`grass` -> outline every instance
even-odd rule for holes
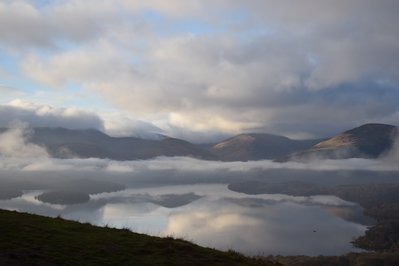
[[[66,220],[59,218],[51,218],[35,215],[10,211],[0,210],[0,265],[39,265],[43,266],[64,265],[83,265],[87,266],[110,265],[244,265],[274,265],[273,263],[265,260],[247,257],[235,252],[224,252],[209,248],[200,247],[187,241],[171,237],[163,238],[134,233],[126,229],[118,229],[99,227]]]

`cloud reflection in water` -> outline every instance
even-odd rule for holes
[[[172,208],[166,208],[156,204],[148,202],[109,204],[102,207],[102,216],[97,223],[120,227],[126,227],[141,232],[156,235],[171,235],[184,238],[199,244],[220,249],[233,249],[250,255],[269,254],[291,254],[322,255],[342,254],[354,250],[350,243],[353,237],[363,234],[365,226],[351,222],[345,221],[327,210],[327,207],[336,206],[346,206],[349,211],[352,204],[331,196],[305,197],[294,197],[283,195],[261,195],[249,197],[243,194],[228,191],[224,185],[196,185],[192,186],[176,186],[174,192],[178,193],[195,191],[200,194],[207,190],[209,193],[189,204]],[[155,195],[166,190],[173,191],[173,187],[150,188],[148,193]],[[120,192],[110,194],[122,194]]]

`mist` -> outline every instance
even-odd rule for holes
[[[48,157],[48,154],[45,148],[39,146],[31,143],[28,143],[30,135],[32,132],[28,124],[17,121],[17,120],[9,124],[9,128],[4,132],[0,135],[0,155],[5,157],[20,158],[39,158]]]
[[[9,129],[0,133],[0,184],[3,189],[12,188],[22,190],[34,188],[63,190],[67,186],[73,185],[78,188],[83,179],[93,182],[108,182],[125,187],[144,187],[189,184],[228,184],[239,181],[259,180],[273,182],[279,182],[300,180],[306,182],[327,184],[377,182],[387,182],[396,181],[399,171],[398,157],[399,151],[399,140],[398,136],[393,149],[381,158],[377,159],[362,159],[356,158],[340,160],[325,160],[317,159],[306,162],[276,162],[268,160],[241,162],[230,162],[208,161],[185,157],[159,157],[147,160],[121,161],[116,161],[108,159],[90,158],[86,159],[76,158],[64,159],[50,158],[45,148],[28,142],[32,131],[24,123],[14,122]]]
[[[225,250],[232,248],[249,255],[272,254],[338,255],[357,250],[351,246],[350,241],[355,237],[360,236],[373,221],[363,215],[361,206],[356,203],[346,201],[332,195],[293,196],[281,194],[268,194],[250,195],[230,190],[228,185],[243,182],[257,182],[283,184],[293,182],[327,187],[352,184],[397,183],[399,178],[397,142],[394,150],[380,159],[319,160],[308,162],[275,162],[268,160],[241,162],[229,162],[207,161],[184,157],[159,157],[148,160],[120,161],[94,158],[82,159],[78,158],[62,159],[50,158],[44,148],[29,143],[30,130],[24,125],[18,123],[0,134],[1,159],[0,164],[0,208],[54,217],[61,216],[68,219],[91,223],[96,225],[130,229],[138,232],[159,236],[172,235],[190,240],[198,244]],[[325,238],[332,240],[326,244]]]
[[[399,165],[399,133],[398,131],[394,137],[393,135],[394,141],[393,145],[392,147],[382,158],[386,164],[395,165]]]
[[[305,163],[293,162],[280,163],[267,160],[243,162],[228,162],[206,161],[185,157],[159,157],[147,160],[127,161],[117,161],[96,158],[82,159],[77,158],[67,159],[49,158],[44,148],[27,142],[30,132],[23,127],[14,127],[0,135],[1,158],[0,163],[0,183],[8,182],[1,188],[7,188],[10,184],[19,189],[28,189],[35,186],[47,188],[50,184],[58,189],[62,189],[65,183],[79,183],[81,179],[117,183],[127,187],[145,187],[180,184],[199,184],[204,183],[227,184],[238,181],[253,180],[268,180],[272,182],[281,182],[287,180],[298,180],[329,184],[334,183],[351,183],[393,181],[398,177],[399,165],[395,163],[399,155],[397,142],[394,149],[386,156],[380,159],[317,160]]]

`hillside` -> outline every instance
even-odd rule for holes
[[[210,149],[221,161],[242,161],[268,159],[275,159],[289,154],[295,152],[308,149],[321,140],[293,140],[283,136],[269,134],[253,133],[251,134],[242,134],[238,135],[216,144]]]
[[[19,265],[36,265],[45,266],[68,265],[80,265],[84,266],[95,265],[238,265],[276,265],[266,261],[245,257],[235,252],[224,252],[198,246],[186,241],[169,237],[165,238],[155,237],[134,233],[128,230],[122,230],[98,227],[65,220],[58,218],[50,218],[34,215],[0,210],[0,265],[14,266]]]
[[[377,158],[383,155],[390,150],[393,145],[398,130],[396,126],[381,124],[366,124],[356,128],[346,131],[324,141],[323,141],[304,151],[293,153],[286,157],[281,159],[281,161],[293,160],[298,161],[304,161],[314,159],[336,159],[359,158]]]
[[[79,130],[74,129],[41,127],[33,128],[28,136],[27,141],[36,144],[45,148],[52,158],[106,158],[114,160],[137,160],[148,159],[160,156],[183,156],[206,160],[232,161],[273,160],[280,162],[291,161],[304,161],[316,159],[377,158],[389,151],[393,144],[398,130],[396,126],[380,124],[366,124],[359,127],[346,131],[331,138],[323,140],[319,139],[295,140],[282,136],[263,133],[255,133],[241,134],[212,145],[193,144],[185,140],[161,136],[156,140],[145,139],[134,137],[111,137],[98,130],[91,129]],[[2,128],[0,132],[4,132],[8,129]]]
[[[74,130],[63,128],[51,128],[34,128],[30,137],[30,141],[46,148],[50,155],[57,158],[67,158],[72,157],[87,158],[91,157],[98,158],[107,158],[115,160],[132,160],[153,158],[159,156],[187,156],[202,159],[213,159],[214,157],[211,153],[193,144],[183,140],[173,138],[165,137],[158,140],[151,140],[132,137],[111,137],[97,130],[92,129],[84,130]]]
[[[387,250],[380,252],[351,253],[340,256],[319,256],[315,257],[301,256],[273,256],[253,258],[246,257],[233,251],[224,252],[209,248],[204,248],[183,240],[170,237],[163,238],[134,233],[126,229],[114,229],[106,227],[98,227],[87,224],[64,220],[60,218],[49,218],[36,215],[0,210],[0,265],[15,266],[50,266],[73,265],[79,266],[124,265],[138,265],[142,266],[151,265],[218,265],[222,266],[247,265],[307,265],[323,266],[328,265],[346,265],[350,266],[365,265],[396,265],[399,261],[399,253],[395,250]],[[377,227],[372,227],[369,231],[375,235],[375,228],[382,227],[380,222]],[[385,235],[392,231],[378,232],[378,236]],[[359,239],[364,242],[364,237]]]

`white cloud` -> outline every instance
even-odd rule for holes
[[[41,44],[45,44],[46,40],[42,39],[46,34],[48,27],[41,27],[45,26],[41,18],[40,12],[31,5],[23,1],[4,2],[4,1],[0,3],[0,35],[3,43],[8,42],[12,44],[29,44],[34,43]],[[27,30],[31,28],[31,31]]]
[[[89,128],[98,129],[103,129],[103,123],[100,117],[94,113],[74,108],[60,108],[47,105],[44,105],[19,99],[14,99],[6,105],[0,105],[0,127],[6,127],[15,120],[18,120],[27,123],[33,127],[64,127],[74,129],[85,129]]]
[[[393,164],[387,163],[383,160],[361,159],[331,160],[315,161],[307,163],[298,163],[294,162],[282,163],[277,163],[269,160],[242,162],[231,162],[205,161],[190,158],[180,157],[161,157],[143,161],[128,161],[122,162],[103,159],[66,159],[38,160],[30,162],[26,161],[21,161],[21,167],[25,169],[40,171],[48,170],[50,171],[60,169],[74,171],[86,170],[99,171],[118,169],[122,169],[127,173],[129,168],[131,172],[140,172],[144,173],[148,171],[170,172],[175,170],[184,173],[205,173],[205,179],[209,178],[206,174],[214,173],[216,181],[216,173],[222,173],[222,175],[231,175],[231,177],[238,175],[242,172],[249,172],[253,170],[288,169],[299,170],[334,171],[366,170],[371,171],[395,171],[399,170],[398,166]],[[169,177],[164,176],[165,180]],[[173,174],[170,178],[173,178]]]
[[[2,96],[1,103],[6,103],[18,97],[23,97],[24,95],[24,93],[22,91],[12,87],[6,85],[0,84],[0,92]],[[1,68],[0,70],[0,78],[1,76]]]
[[[39,8],[26,1],[0,2],[0,45],[8,49],[18,50],[21,55],[21,67],[25,75],[41,83],[63,89],[70,83],[77,84],[88,93],[99,95],[103,100],[117,108],[145,117],[164,116],[172,128],[186,127],[201,134],[215,130],[227,133],[263,128],[274,132],[301,133],[323,136],[320,128],[324,128],[327,121],[335,121],[345,117],[349,126],[357,126],[359,121],[386,120],[398,111],[397,104],[399,72],[397,45],[399,33],[396,26],[398,2],[390,0],[374,1],[353,0],[344,2],[307,0],[299,2],[285,1],[237,1],[219,0],[209,3],[194,0],[152,1],[90,1],[56,1]],[[294,124],[298,120],[312,128],[298,130]],[[393,86],[378,85],[378,80],[388,80]],[[375,102],[387,102],[376,113]],[[44,47],[46,54],[37,50]]]
[[[0,1],[0,34],[1,40],[0,45],[7,45],[6,47],[16,51],[20,49],[24,49],[32,47],[53,48],[57,48],[58,42],[63,41],[81,42],[89,40],[96,37],[100,30],[100,21],[107,17],[108,10],[113,10],[111,2],[103,1],[102,5],[98,0],[90,6],[80,1],[53,1],[49,6],[37,7],[30,1],[25,1]]]
[[[0,153],[1,157],[12,158],[45,158],[49,156],[45,148],[39,146],[28,142],[29,140],[30,131],[26,124],[15,122],[10,125],[10,129],[0,134]],[[8,160],[3,158],[2,160]]]
[[[165,131],[158,127],[150,123],[135,119],[127,115],[112,113],[102,114],[102,118],[104,122],[104,129],[106,133],[112,136],[121,137],[132,136],[147,139],[160,139],[161,135],[166,133]]]

